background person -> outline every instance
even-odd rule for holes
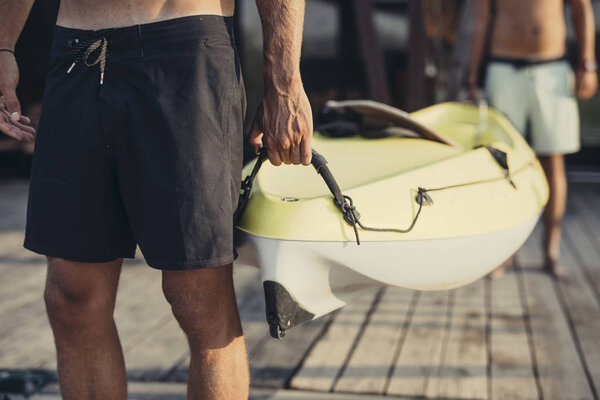
[[[566,45],[566,29],[563,0],[474,0],[475,18],[471,52],[469,63],[468,86],[471,99],[479,97],[477,85],[480,67],[487,45],[489,54],[489,63],[487,67],[485,94],[492,106],[504,112],[519,131],[525,134],[529,126],[531,144],[538,157],[547,177],[550,189],[550,197],[543,214],[545,270],[557,277],[566,273],[559,263],[560,254],[561,223],[566,205],[567,187],[563,155],[576,152],[580,149],[578,109],[576,99],[589,99],[597,90],[597,79],[594,37],[595,31],[592,7],[589,0],[570,0],[574,26],[578,44],[579,62],[574,76],[571,68],[565,59]]]

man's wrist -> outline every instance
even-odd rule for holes
[[[0,43],[0,49],[4,49],[9,50],[13,52],[15,51],[15,45],[16,41],[9,37],[11,36],[9,35],[6,36],[1,38]]]
[[[581,60],[579,64],[578,69],[585,72],[593,72],[597,71],[598,67],[597,61],[595,59],[589,58],[585,59],[585,58]]]
[[[265,93],[275,93],[281,96],[293,96],[298,94],[303,87],[299,72],[291,75],[283,75],[272,72],[265,71],[264,78]]]

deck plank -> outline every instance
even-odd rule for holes
[[[597,188],[600,187],[600,185],[578,185],[576,190],[570,192],[569,201],[573,201],[574,207],[583,214],[582,224],[594,246],[600,247],[600,229],[598,228],[600,225],[600,210],[598,206],[600,203],[600,194]]]
[[[8,282],[3,282],[0,288],[0,316],[13,312],[26,305],[39,299],[43,292],[45,284],[46,267],[41,265],[37,265],[33,268],[24,268],[20,270],[21,279],[12,279]],[[20,264],[3,264],[7,268],[11,268],[15,270],[19,270],[21,266]],[[0,327],[0,331],[4,330]]]
[[[339,398],[367,398],[369,393],[386,393],[391,397],[398,396],[452,398],[486,398],[481,373],[483,345],[481,339],[482,307],[485,297],[481,292],[482,280],[471,287],[449,292],[417,293],[411,303],[411,292],[387,287],[374,309],[358,341],[349,331],[336,328],[336,320],[327,325],[330,316],[293,329],[280,341],[270,338],[264,314],[264,299],[258,270],[241,271],[251,284],[239,286],[236,278],[236,291],[250,358],[253,386],[279,388],[294,384],[304,376],[316,382],[323,376],[327,384],[306,384],[304,389],[317,393],[333,389]],[[518,270],[497,281],[489,281],[489,395],[491,399],[593,399],[600,391],[600,343],[597,338],[600,330],[600,199],[600,185],[572,184],[564,227],[563,260],[572,273],[573,281],[556,283],[540,270],[540,226],[517,256]],[[7,201],[0,183],[0,213],[14,215],[0,223],[0,368],[55,368],[53,341],[41,297],[45,273],[45,259],[22,248],[25,203]],[[158,274],[138,260],[123,269],[115,315],[122,337],[131,379],[186,381],[189,356],[185,339],[162,296]],[[25,201],[26,183],[10,186],[11,194]],[[317,355],[322,358],[320,373],[309,368]],[[330,338],[322,329],[329,326]],[[323,349],[336,355],[329,358]],[[339,349],[327,348],[327,342]]]
[[[400,396],[426,397],[430,380],[440,373],[441,363],[446,346],[446,341],[448,333],[448,327],[451,321],[451,313],[455,291],[441,291],[439,292],[422,292],[416,305],[401,352],[394,366],[393,373],[386,394]]]
[[[590,198],[586,198],[579,192],[575,192],[570,195],[569,200],[570,207],[564,220],[564,240],[569,243],[579,264],[583,269],[584,274],[594,290],[597,299],[600,299],[600,242],[594,241],[595,234],[600,233],[600,220],[591,215],[591,209],[596,207],[590,205]]]
[[[542,263],[541,245],[541,232],[538,227],[526,245],[517,254],[517,264],[520,270],[519,275],[524,289],[528,315],[534,348],[535,362],[543,398],[549,400],[594,399],[593,395],[586,377],[583,364],[562,307],[557,296],[557,289],[553,280],[550,276],[535,269]]]
[[[334,391],[349,393],[367,393],[384,394],[387,387],[390,369],[395,360],[397,352],[401,350],[402,340],[407,330],[408,324],[418,297],[416,292],[409,290],[391,287],[387,287],[378,303],[363,334],[345,368],[343,373],[335,385]]]
[[[427,398],[487,399],[488,392],[487,363],[488,358],[486,324],[485,281],[481,279],[472,284],[456,289],[455,293],[450,330],[446,347],[441,360],[439,373],[431,377],[427,389]]]
[[[598,339],[600,332],[600,308],[597,295],[594,291],[593,284],[585,273],[584,267],[579,261],[575,254],[575,249],[572,240],[563,240],[561,252],[564,263],[571,266],[571,276],[569,282],[559,282],[560,299],[568,312],[569,322],[577,339],[579,350],[592,385],[596,394],[600,392],[600,343]],[[567,218],[565,222],[565,231],[569,231],[572,227],[572,221]]]
[[[311,350],[298,373],[294,376],[290,383],[290,388],[316,390],[329,392],[333,387],[334,381],[343,367],[345,361],[351,353],[353,346],[370,311],[376,298],[377,292],[371,292],[363,295],[344,307],[338,312],[325,333]]]
[[[511,271],[503,277],[490,282],[490,361],[491,384],[490,399],[495,400],[511,399],[516,400],[533,400],[539,398],[537,387],[533,371],[533,361],[531,357],[531,350],[524,320],[524,311],[522,306],[516,273]]]

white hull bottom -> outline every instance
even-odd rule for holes
[[[268,320],[278,319],[283,330],[307,320],[317,318],[343,306],[353,298],[367,290],[386,285],[390,285],[419,290],[445,290],[468,284],[484,276],[500,265],[520,248],[532,231],[538,219],[539,214],[521,225],[502,231],[460,238],[407,241],[362,242],[360,246],[353,242],[292,241],[265,238],[239,232],[242,245],[238,247],[239,257],[235,264],[260,265],[263,283],[276,282],[278,287],[288,292],[281,300],[281,293],[269,294],[265,285]],[[288,315],[290,305],[268,303],[292,301],[305,312],[302,321],[285,321],[280,308],[288,308]],[[269,319],[269,312],[277,312],[277,318],[273,315]]]

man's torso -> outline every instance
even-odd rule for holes
[[[58,25],[74,28],[99,30],[97,29],[135,25],[192,15],[209,14],[229,16],[233,14],[234,6],[233,0],[104,0],[100,1],[94,0],[62,0],[57,21]]]
[[[495,14],[491,39],[491,56],[524,59],[552,59],[562,57],[565,52],[565,46],[566,28],[564,18],[564,0],[491,0],[494,5]]]

